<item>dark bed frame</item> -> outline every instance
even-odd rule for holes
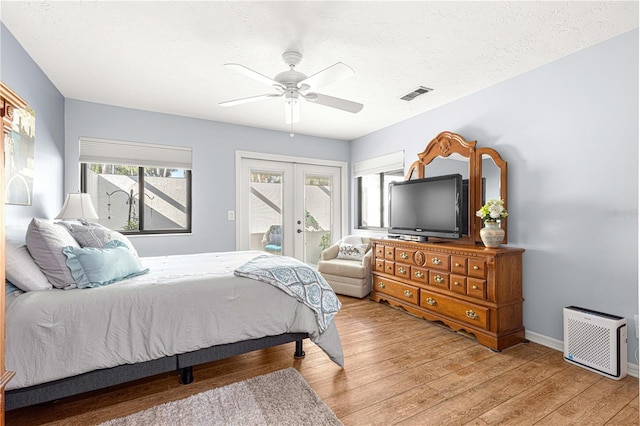
[[[181,384],[188,384],[194,381],[193,366],[222,359],[241,354],[284,344],[296,341],[294,358],[303,358],[305,354],[303,350],[303,339],[310,337],[305,333],[286,333],[279,335],[219,345],[186,353],[135,364],[128,364],[106,369],[97,370],[66,378],[29,387],[5,391],[5,410],[10,410],[63,398],[163,373],[174,371],[179,373]]]

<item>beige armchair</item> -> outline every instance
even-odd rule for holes
[[[371,272],[372,252],[369,238],[352,235],[343,238],[333,245],[322,251],[317,267],[318,272],[323,276],[336,293],[359,298],[367,296],[371,290]]]

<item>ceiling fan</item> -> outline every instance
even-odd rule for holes
[[[310,89],[315,89],[345,78],[354,75],[353,69],[344,63],[339,62],[308,77],[294,68],[301,62],[302,56],[299,52],[288,51],[281,56],[285,63],[289,66],[289,70],[279,73],[273,79],[239,64],[229,63],[223,65],[227,68],[272,87],[277,92],[228,101],[220,102],[220,106],[231,106],[284,96],[285,102],[285,123],[290,124],[300,121],[299,99],[304,99],[310,102],[353,113],[357,113],[363,108],[363,104],[314,92]]]

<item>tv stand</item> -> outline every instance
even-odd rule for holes
[[[382,239],[372,239],[374,257],[372,266],[373,286],[370,299],[377,302],[385,301],[393,306],[402,308],[410,313],[428,320],[440,321],[457,331],[462,330],[474,335],[479,343],[497,351],[524,341],[524,328],[522,322],[522,254],[525,249],[511,248],[486,248],[480,245],[468,244],[435,243]]]

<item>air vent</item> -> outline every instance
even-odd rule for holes
[[[421,95],[426,93],[432,91],[433,89],[422,86],[419,86],[418,88],[411,92],[405,95],[400,98],[401,100],[410,101]]]

